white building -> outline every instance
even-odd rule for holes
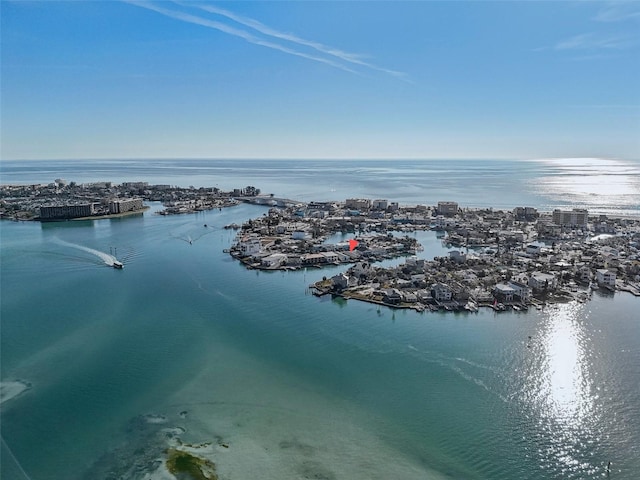
[[[616,273],[610,270],[606,269],[597,269],[596,272],[596,281],[598,285],[612,288],[615,288],[616,280]]]
[[[550,290],[554,290],[557,286],[557,280],[555,276],[551,274],[547,274],[542,272],[533,272],[529,278],[528,285],[535,291]]]
[[[287,255],[280,253],[274,253],[261,259],[261,265],[268,268],[276,268],[283,265],[287,264]]]
[[[515,290],[509,285],[500,283],[495,286],[493,293],[497,297],[503,301],[510,302],[514,300]]]
[[[511,281],[508,285],[513,289],[515,295],[520,298],[521,302],[528,302],[532,295],[532,288],[523,283],[515,281]]]
[[[139,198],[131,198],[127,199],[117,199],[109,202],[109,213],[114,214],[122,213],[130,211],[134,211],[139,210],[143,208],[143,200]]]
[[[237,246],[243,257],[244,256],[252,256],[260,253],[262,248],[259,236],[255,234],[253,234],[246,236],[242,237],[240,241],[237,244]]]

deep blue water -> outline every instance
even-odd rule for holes
[[[167,446],[173,428],[185,442],[214,442],[206,454],[216,462],[222,478],[350,478],[577,479],[605,478],[607,462],[612,461],[611,478],[635,479],[640,468],[640,356],[639,300],[629,294],[597,295],[587,304],[570,303],[526,313],[433,314],[378,309],[370,304],[319,299],[305,292],[308,284],[341,268],[283,273],[247,271],[222,252],[234,239],[222,225],[262,215],[262,207],[243,205],[226,210],[163,218],[150,211],[136,217],[50,224],[1,222],[1,303],[0,370],[2,381],[28,380],[33,388],[2,405],[2,478],[25,478],[20,468],[32,479],[143,478]],[[226,188],[251,184],[284,196],[329,194],[382,197],[411,203],[411,194],[398,198],[402,183],[388,167],[350,166],[353,194],[346,194],[347,181],[298,183],[305,174],[287,162],[278,175],[273,166],[250,179],[250,165],[223,173],[198,161],[193,172],[183,171],[170,161],[164,176],[154,162],[146,176],[141,162],[100,171],[72,162],[61,168],[32,165],[30,172],[3,168],[3,183],[63,177],[69,180],[143,181],[211,185],[213,179]],[[510,162],[491,162],[487,178],[497,177],[496,204],[509,205],[517,198],[496,166]],[[443,199],[464,200],[436,185],[434,191],[424,186],[420,204]],[[108,267],[86,248],[117,255],[126,265],[121,272]],[[444,250],[431,231],[419,235],[427,246],[423,255],[437,255]],[[326,180],[334,166],[315,162],[307,175]],[[468,187],[464,198],[472,205],[491,205],[491,200]],[[526,173],[515,175],[516,182],[545,176],[528,163]],[[148,415],[164,416],[165,423],[149,423]],[[405,163],[398,174],[407,181],[409,167]],[[483,178],[481,164],[476,164],[475,180]]]

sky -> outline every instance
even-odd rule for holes
[[[579,157],[640,159],[640,2],[584,1],[438,1],[267,1],[205,2],[133,0],[117,1],[32,2],[1,0],[0,156],[2,160],[140,158],[385,158],[449,158],[526,159]]]

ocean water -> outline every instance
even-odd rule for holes
[[[478,207],[511,208],[518,206],[532,206],[549,212],[555,208],[588,208],[591,212],[624,215],[637,214],[640,209],[640,161],[629,161],[605,159],[549,159],[524,161],[492,160],[340,160],[328,161],[306,160],[206,160],[56,161],[3,161],[0,165],[1,183],[48,183],[59,177],[79,183],[97,181],[147,181],[152,184],[168,184],[186,187],[217,186],[225,190],[252,185],[267,193],[303,201],[341,200],[354,197],[385,198],[405,204],[435,204],[441,200],[456,200],[461,207]]]
[[[640,471],[640,356],[639,299],[625,293],[595,294],[592,302],[560,304],[542,311],[464,314],[419,313],[384,309],[369,304],[312,297],[305,286],[342,269],[338,267],[285,273],[248,271],[222,252],[234,239],[222,226],[264,214],[263,207],[247,205],[184,216],[158,216],[157,206],[136,217],[46,224],[1,222],[0,376],[3,383],[26,381],[32,388],[1,404],[1,478],[57,479],[150,478],[172,437],[202,446],[224,479],[389,479],[607,479],[606,464],[611,461],[610,478],[635,479]],[[405,162],[398,164],[353,161],[344,171],[334,162],[306,162],[298,172],[295,162],[186,162],[154,161],[146,174],[144,162],[93,163],[71,162],[3,163],[2,183],[44,183],[59,177],[72,181],[140,181],[231,188],[252,184],[264,191],[305,200],[368,196],[428,205],[447,198],[466,206],[561,205],[560,187],[579,205],[635,215],[638,209],[638,165],[615,163],[617,168],[543,163],[487,162],[485,173],[481,162]],[[446,251],[432,232],[420,233],[426,258]],[[105,263],[111,253],[126,264],[117,271]],[[604,191],[605,180],[616,187]]]

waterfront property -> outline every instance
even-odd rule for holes
[[[588,222],[588,211],[585,209],[579,209],[575,208],[569,211],[557,209],[553,210],[553,223],[557,225],[571,227],[571,228],[586,227]]]
[[[251,269],[284,270],[351,263],[350,269],[312,285],[318,295],[330,293],[345,297],[403,308],[422,310],[427,308],[464,309],[475,311],[482,305],[500,310],[507,308],[525,309],[529,306],[590,297],[591,280],[595,279],[594,288],[640,291],[640,259],[638,247],[640,224],[638,220],[598,218],[578,229],[588,212],[574,209],[567,218],[528,207],[506,211],[461,209],[456,202],[440,202],[434,207],[417,205],[395,208],[387,200],[348,199],[344,202],[312,202],[281,209],[272,208],[264,215],[243,224],[235,244],[228,252]],[[459,247],[447,256],[426,260],[412,256],[422,248],[414,238],[392,234],[425,229],[445,230],[444,244]],[[350,251],[346,241],[330,242],[331,237],[339,233],[351,235],[358,240],[357,249]],[[604,224],[609,226],[616,234],[594,242],[589,235]],[[375,262],[404,255],[406,263],[393,267],[379,267]]]
[[[108,182],[95,182],[83,184],[58,179],[50,184],[4,185],[0,186],[0,218],[16,220],[64,220],[91,217],[99,218],[109,215],[119,215],[138,212],[145,208],[144,201],[161,201],[165,209],[159,212],[164,215],[190,213],[238,205],[235,194],[240,195],[243,201],[257,198],[260,190],[251,186],[229,192],[224,192],[217,188],[184,188],[167,185],[150,185],[146,182],[124,182],[119,185]]]
[[[109,213],[114,214],[140,210],[143,209],[143,200],[140,198],[132,198],[130,199],[116,199],[109,202]]]
[[[40,215],[40,219],[45,220],[68,219],[91,216],[95,214],[94,203],[72,203],[70,204],[48,205],[44,205],[39,208]]]

